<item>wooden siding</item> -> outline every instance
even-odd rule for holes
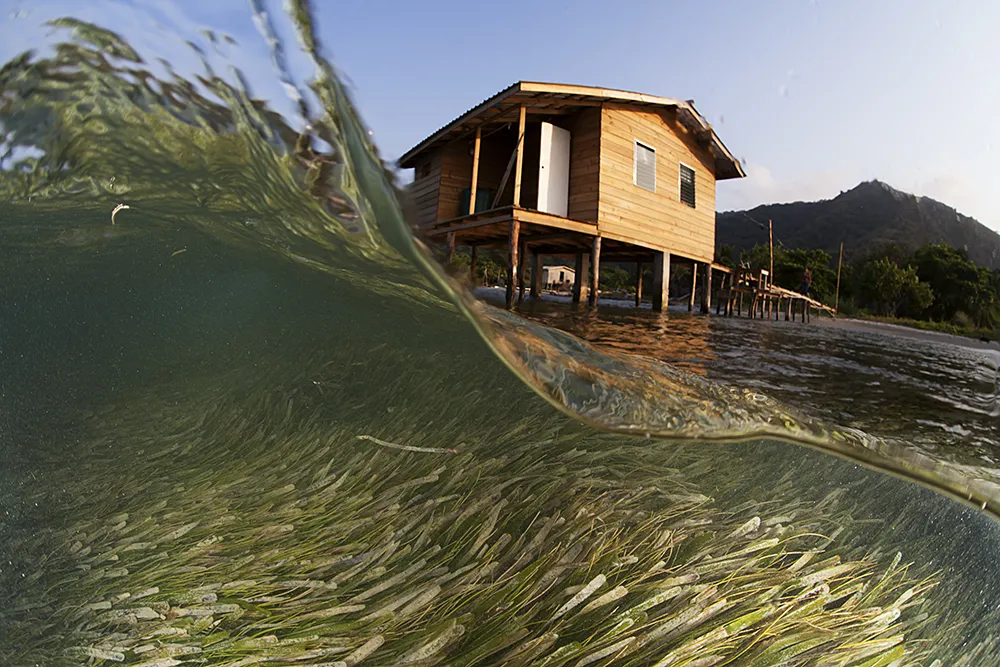
[[[715,178],[712,156],[699,146],[676,121],[672,111],[642,110],[606,103],[601,111],[598,226],[603,236],[648,247],[666,250],[699,261],[713,261],[715,246]],[[635,140],[656,149],[656,192],[651,192],[633,184]],[[696,175],[696,209],[682,203],[679,196],[679,166],[681,162],[693,168]]]
[[[575,220],[590,222],[597,222],[600,178],[601,115],[601,109],[596,107],[583,110],[569,118],[563,127],[571,132],[571,148],[568,217]]]
[[[462,190],[471,188],[471,177],[473,157],[470,151],[472,141],[461,140],[448,143],[441,152],[441,176],[437,212],[438,220],[450,219],[469,213],[459,210]]]
[[[416,215],[416,220],[419,225],[424,226],[430,225],[437,221],[438,201],[438,195],[441,179],[441,165],[440,152],[436,152],[422,158],[415,170],[415,179],[410,188],[410,193]],[[426,175],[420,176],[426,169]]]

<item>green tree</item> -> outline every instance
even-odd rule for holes
[[[930,244],[918,249],[914,254],[913,261],[920,279],[930,284],[936,295],[935,302],[928,311],[928,317],[940,321],[954,321],[968,316],[977,327],[993,327],[997,320],[998,292],[993,273],[972,263],[964,250],[958,250],[946,244]]]
[[[609,268],[603,269],[600,273],[600,289],[606,291],[634,291],[635,278],[634,273],[616,265]]]
[[[901,268],[889,258],[883,257],[867,261],[860,272],[860,296],[876,314],[892,317],[899,315],[919,316],[934,302],[934,295],[929,285],[919,280],[916,270],[912,267]]]

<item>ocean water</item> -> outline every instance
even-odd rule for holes
[[[248,665],[272,662],[302,665],[984,665],[1000,663],[996,518],[989,352],[968,355],[931,344],[891,357],[899,346],[817,326],[794,329],[679,317],[641,320],[662,330],[653,349],[633,346],[619,315],[526,311],[527,319],[491,308],[439,269],[406,223],[400,194],[312,29],[307,6],[294,3],[289,15],[250,7],[294,103],[257,102],[239,75],[219,76],[206,60],[198,75],[153,65],[157,54],[94,22],[64,19],[51,26],[46,47],[12,59],[0,70],[0,118],[5,132],[0,233],[0,665]],[[307,80],[286,68],[284,55],[298,49],[313,63]],[[876,389],[893,380],[913,393]]]

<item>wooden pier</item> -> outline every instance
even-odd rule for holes
[[[773,319],[778,320],[783,310],[786,321],[795,321],[797,315],[804,322],[810,322],[813,308],[836,315],[836,310],[804,294],[773,285],[769,270],[725,269],[727,273],[723,278],[716,313],[721,314],[724,307],[726,316],[743,316],[744,310],[749,318]],[[707,309],[703,306],[703,312]]]

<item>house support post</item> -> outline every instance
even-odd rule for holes
[[[474,286],[478,286],[477,281],[477,271],[478,249],[474,244],[471,248],[470,275],[470,280]]]
[[[688,307],[689,312],[693,312],[696,296],[698,266],[698,262],[692,262],[691,279],[691,291]]]
[[[525,279],[525,270],[527,262],[528,250],[526,241],[522,241],[519,251],[519,261],[517,273],[518,289],[518,303],[520,304],[523,300],[526,286]]]
[[[635,307],[638,308],[641,306],[642,294],[642,279],[643,265],[641,261],[637,261],[635,293]]]
[[[654,253],[653,270],[653,283],[652,306],[653,311],[660,312],[667,310],[668,308],[670,273],[670,253],[658,251]]]
[[[536,251],[532,253],[531,282],[531,288],[530,295],[532,299],[536,299],[540,297],[541,285],[541,258],[538,252]]]
[[[454,259],[456,241],[455,232],[449,232],[447,236],[447,243],[448,247],[447,254],[446,264],[450,266]]]
[[[701,312],[709,315],[711,307],[712,296],[713,276],[713,272],[711,263],[706,263],[704,266],[704,284],[701,305]]]
[[[506,287],[506,309],[513,309],[514,301],[515,282],[517,278],[519,259],[518,254],[519,246],[520,222],[515,218],[510,221],[508,239],[508,261]]]
[[[577,252],[575,258],[574,272],[575,271],[572,302],[577,303],[586,300],[588,295],[587,284],[589,273],[589,261],[590,257],[589,253]]]
[[[601,237],[598,235],[593,238],[590,256],[590,281],[588,297],[588,305],[592,307],[596,307],[598,302],[599,292],[600,257],[601,247]]]

